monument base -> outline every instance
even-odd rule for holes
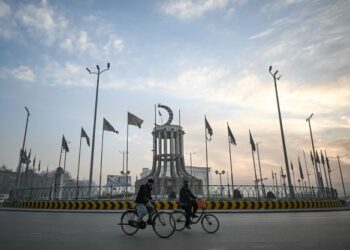
[[[174,178],[170,177],[159,177],[154,179],[153,189],[152,193],[155,197],[156,198],[161,198],[165,199],[174,200],[178,199],[181,187],[183,186],[183,182],[184,180],[188,180],[189,182],[189,186],[193,194],[197,196],[197,195],[202,196],[203,194],[203,189],[202,180],[198,179],[194,177],[190,178],[182,177],[178,177]],[[147,182],[147,179],[141,179],[135,182],[136,189],[137,193],[141,185]]]

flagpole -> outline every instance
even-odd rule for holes
[[[283,196],[283,184],[282,177],[283,173],[282,170],[282,166],[281,165],[280,177],[280,181],[282,189],[282,198]]]
[[[64,164],[63,173],[61,177],[61,190],[60,197],[61,199],[63,188],[64,182],[64,178],[66,163],[66,154],[67,152],[65,148],[64,153]]]
[[[292,170],[293,177],[293,181],[294,187],[296,186],[295,179],[294,166]],[[292,164],[292,163],[291,162],[291,164]]]
[[[342,181],[343,190],[344,194],[344,197],[346,200],[347,196],[346,195],[344,182],[342,172],[340,161],[341,156],[340,158],[339,155],[337,155],[338,163],[341,177]]]
[[[319,184],[319,180],[317,172],[315,165],[316,165],[315,160],[313,156],[311,151],[310,150],[310,155],[312,162],[313,169],[314,171],[315,179],[315,183],[316,187],[317,187],[321,186]]]
[[[79,179],[79,175],[80,165],[81,151],[81,146],[82,138],[80,135],[79,153],[78,160],[78,165],[77,176],[76,183],[76,187],[78,187],[79,183],[78,185]]]
[[[259,166],[260,178],[262,189],[263,194],[263,198],[267,197],[266,196],[265,188],[264,187],[262,175],[261,168],[260,158],[259,149],[259,144],[263,142],[261,141],[259,142],[257,142],[256,145],[257,150],[258,162]]]
[[[330,187],[331,197],[334,198],[333,192],[333,188],[330,174],[331,170],[329,164],[329,162],[326,151],[325,152],[326,159],[328,170],[329,179],[330,183]]]
[[[154,105],[154,127],[153,144],[153,159],[155,159],[157,154],[156,149],[157,151],[157,135],[156,130],[157,126],[156,115],[157,107],[155,103]],[[154,191],[155,195],[155,199],[157,199],[158,189],[158,177],[155,173],[157,172],[155,170],[152,177],[154,178],[155,186]],[[153,164],[155,165],[155,168],[157,163],[157,162]],[[154,165],[153,167],[152,165],[152,171],[153,169]]]
[[[326,184],[327,186],[328,192],[326,192],[327,197],[328,196],[329,188],[329,184],[326,170],[324,162],[324,158],[323,157],[322,166],[323,164],[324,175],[326,180]],[[321,156],[323,156],[322,151],[321,149]]]
[[[274,174],[275,178],[277,193],[277,198],[279,198],[279,194],[278,185],[278,181],[276,171]]]
[[[229,134],[228,136],[228,140],[229,150],[230,164],[231,178],[232,194],[233,196],[234,192],[234,188],[233,177],[233,170],[232,163],[231,148],[231,144]],[[227,126],[229,126],[228,122],[227,121]]]
[[[303,152],[303,154],[306,168],[308,180],[309,189],[311,189],[310,181],[308,169],[306,158],[304,149]]]
[[[59,166],[58,164],[59,168],[61,166],[61,162],[62,152],[63,148],[61,144],[60,154],[59,161]]]
[[[255,149],[255,144],[251,134],[250,128],[249,130],[250,139],[252,154],[253,162],[255,177],[255,181],[254,181],[257,193],[258,199],[259,200],[260,200],[260,196],[259,191],[258,181],[256,169],[254,153]]]
[[[208,159],[208,154],[207,139],[207,129],[205,124],[205,134],[204,132],[205,136],[206,152],[206,160],[207,176],[207,198],[209,198],[210,197],[209,192],[209,174]],[[205,117],[205,122],[206,120],[206,115]]]
[[[126,173],[126,194],[127,196],[128,186],[128,153],[129,155],[128,146],[129,128],[129,116],[128,114],[127,121],[127,138],[126,153],[126,163],[125,167]]]
[[[319,157],[317,157],[318,158],[318,162],[317,162],[315,157],[315,163],[317,167],[316,169],[320,171],[318,172],[320,180],[319,182],[321,187],[321,188],[323,196],[324,199],[325,197],[325,189],[323,179],[321,165],[320,167],[320,162]],[[316,155],[318,156],[318,154],[316,149]]]
[[[27,188],[27,181],[28,175],[29,163],[28,161],[26,165],[25,176],[24,187]]]
[[[65,149],[64,153],[65,151],[64,156],[64,172],[65,174],[66,161],[66,152],[67,152]]]
[[[45,187],[47,187],[47,183],[48,173],[48,165],[47,168],[45,180]]]
[[[101,152],[100,167],[100,171],[99,186],[99,200],[101,196],[101,186],[102,172],[102,168],[103,152],[104,136],[104,129],[103,127],[102,138]]]
[[[255,176],[255,185],[258,197],[258,200],[260,200],[260,196],[259,192],[258,181],[256,170],[255,160],[254,153],[254,152],[252,148],[252,153],[253,161]]]

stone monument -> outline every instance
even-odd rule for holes
[[[158,107],[165,109],[168,113],[169,117],[167,122],[161,125],[156,124],[152,132],[153,140],[153,162],[151,171],[149,175],[141,179],[136,181],[136,189],[138,190],[139,186],[144,183],[150,178],[153,178],[155,182],[153,192],[156,196],[165,198],[176,198],[182,185],[184,179],[189,181],[192,192],[196,194],[203,194],[202,185],[202,180],[199,179],[189,174],[185,169],[184,152],[184,134],[185,134],[181,125],[177,125],[171,124],[173,119],[173,113],[171,109],[164,105],[158,104]]]

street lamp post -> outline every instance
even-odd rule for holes
[[[25,144],[27,132],[28,124],[30,113],[27,107],[24,107],[27,113],[26,121],[25,130],[23,141],[22,147],[20,151],[19,161],[18,163],[16,179],[16,185],[18,189],[20,182],[20,178],[22,166],[22,158],[21,160],[24,150]]]
[[[193,166],[192,161],[192,155],[195,155],[197,153],[195,152],[187,152],[189,153],[185,153],[188,154],[190,157],[190,162],[191,176],[193,175],[193,169],[192,171]]]
[[[277,80],[280,80],[281,76],[277,77],[278,70],[273,73],[272,72],[272,66],[270,66],[269,69],[269,71],[274,80],[274,84],[276,97],[278,113],[279,117],[279,121],[281,133],[282,142],[286,169],[288,182],[289,188],[290,198],[293,199],[294,199],[294,191],[293,186],[291,182],[290,172],[289,169],[287,152],[284,134],[282,120],[280,109],[278,93],[277,86]]]
[[[97,66],[96,64],[97,72],[93,72],[88,68],[86,68],[89,74],[96,74],[97,76],[96,94],[95,101],[94,119],[93,126],[92,144],[91,153],[90,167],[89,182],[89,197],[91,193],[92,178],[93,176],[94,152],[95,140],[95,138],[96,120],[97,114],[98,96],[99,88],[99,79],[101,74],[106,71],[109,70],[110,66],[110,63],[107,63],[107,69],[105,69],[101,71],[98,64]]]
[[[217,173],[220,177],[220,184],[221,198],[223,198],[222,189],[222,179],[221,175],[226,173],[225,172],[223,169],[220,173],[217,169],[215,172],[216,175]]]
[[[323,185],[322,178],[320,175],[321,174],[319,170],[318,169],[316,161],[316,154],[315,150],[313,137],[311,125],[311,119],[313,116],[313,112],[307,119],[306,117],[306,122],[308,122],[309,126],[310,135],[312,146],[314,162],[314,166],[316,171],[316,177],[317,185],[320,189],[321,188],[323,195],[324,195]]]
[[[125,151],[119,151],[123,156],[122,169],[123,169],[120,173],[125,176],[125,195],[123,196],[127,197],[127,191],[128,179],[128,175],[130,172],[129,170],[125,169]]]
[[[341,156],[337,155],[337,157],[328,157],[331,158],[337,158],[340,172],[342,183],[343,190],[344,194],[344,196],[345,200],[347,196],[346,195],[345,187],[343,178],[341,166],[340,161],[340,159],[348,155],[346,154]]]

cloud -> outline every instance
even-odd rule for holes
[[[94,82],[86,71],[84,71],[81,65],[71,62],[60,63],[55,61],[48,61],[45,68],[43,70],[42,81],[44,84],[48,84],[53,86],[78,87],[90,87],[94,86]]]
[[[255,51],[255,60],[251,62],[251,68],[259,68],[266,67],[266,62],[274,64],[284,71],[289,73],[291,77],[300,74],[307,76],[309,80],[313,80],[315,84],[326,83],[332,79],[350,75],[347,70],[350,66],[350,61],[349,57],[343,55],[349,55],[350,51],[348,44],[350,37],[350,28],[348,24],[350,21],[350,16],[347,14],[350,10],[350,5],[342,1],[334,1],[331,3],[323,3],[309,1],[303,4],[300,9],[292,11],[282,18],[275,20],[266,30],[251,38],[261,37],[263,34],[266,39],[256,44]]]
[[[28,32],[32,36],[41,36],[45,39],[44,42],[51,44],[56,38],[57,33],[65,29],[67,25],[67,22],[64,16],[56,14],[54,10],[47,4],[44,0],[41,5],[38,6],[30,4],[19,8],[15,15],[17,20]]]
[[[266,30],[259,33],[250,37],[249,39],[251,40],[264,37],[270,35],[273,31],[275,29],[271,28],[270,28],[266,29]]]
[[[180,19],[188,19],[197,18],[209,12],[225,8],[229,4],[229,0],[178,0],[176,1],[171,1],[162,5],[161,9],[163,13],[176,17]]]
[[[9,5],[2,1],[0,1],[0,18],[8,16],[11,14],[11,9]]]
[[[6,68],[1,69],[0,73],[0,77],[4,79],[9,79],[13,78],[19,80],[27,82],[34,82],[37,78],[35,74],[32,69],[28,66],[19,65],[21,66],[12,69]]]
[[[63,11],[59,11],[50,6],[47,1],[43,1],[39,4],[19,4],[15,6],[13,12],[10,8],[10,6],[3,2],[0,2],[0,37],[8,40],[13,39],[28,41],[28,37],[35,41],[50,47],[57,46],[64,51],[75,54],[86,54],[94,58],[98,58],[102,55],[107,55],[123,52],[125,45],[123,38],[117,35],[113,28],[105,28],[110,26],[107,22],[98,17],[81,19],[82,22],[88,23],[93,22],[95,28],[93,33],[89,29],[90,25],[84,25],[87,29],[81,29],[82,23],[69,21]]]
[[[261,11],[264,13],[273,12],[277,12],[287,8],[291,6],[291,5],[295,5],[303,2],[305,0],[281,0],[283,1],[277,0],[273,0],[266,4],[261,8]]]
[[[108,42],[104,45],[103,49],[104,49],[105,54],[109,54],[113,52],[113,51],[117,51],[119,52],[123,50],[124,48],[124,41],[122,39],[115,35],[111,35],[109,38]]]
[[[19,67],[12,70],[11,71],[12,75],[17,79],[25,81],[33,82],[36,78],[35,74],[34,73],[30,67],[26,66],[19,66]]]

